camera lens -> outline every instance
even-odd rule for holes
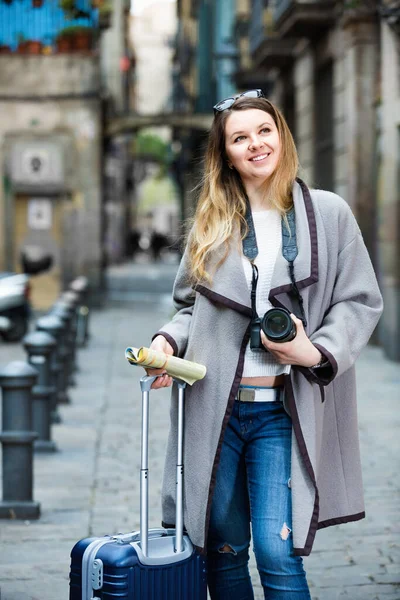
[[[268,339],[277,342],[286,342],[292,340],[296,334],[296,327],[290,316],[290,312],[282,308],[273,308],[266,312],[261,323],[261,327]]]

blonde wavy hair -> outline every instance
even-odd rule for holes
[[[289,128],[282,114],[271,102],[264,98],[250,98],[242,97],[235,101],[232,107],[216,114],[210,132],[204,160],[204,174],[198,187],[200,191],[197,206],[188,240],[188,253],[191,276],[194,283],[201,281],[212,282],[212,274],[207,271],[207,263],[216,250],[224,250],[222,257],[218,262],[217,267],[224,261],[229,251],[229,243],[239,227],[242,239],[247,235],[247,225],[245,219],[247,202],[245,190],[238,172],[229,168],[225,148],[225,124],[231,112],[258,109],[264,111],[271,115],[277,127],[281,146],[281,151],[276,170],[265,182],[265,200],[284,216],[293,205],[292,194],[292,187],[298,171],[298,160],[297,151]]]

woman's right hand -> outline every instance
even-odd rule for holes
[[[172,378],[166,374],[164,369],[146,369],[146,373],[150,376],[163,374],[162,376],[157,378],[152,384],[151,389],[159,389],[164,387],[168,387],[172,385]],[[173,348],[166,339],[161,335],[156,336],[150,345],[150,349],[161,352],[168,355],[173,355]]]

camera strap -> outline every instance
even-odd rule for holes
[[[291,292],[294,298],[296,298],[300,309],[300,317],[305,328],[307,325],[307,321],[305,315],[303,300],[295,280],[294,269],[294,261],[298,254],[297,240],[296,233],[295,212],[293,207],[286,215],[286,224],[283,217],[281,221],[282,241],[282,255],[287,260],[288,264],[289,275],[291,280]]]
[[[253,320],[258,318],[258,316],[256,308],[256,292],[258,280],[259,275],[257,266],[252,262],[251,264],[252,268],[252,280],[251,295],[252,317]]]
[[[282,254],[288,263],[288,267],[291,284],[291,294],[296,299],[299,306],[300,314],[300,318],[303,322],[304,327],[308,326],[305,314],[303,300],[295,280],[294,267],[294,262],[298,254],[296,231],[295,212],[293,207],[286,215],[286,220],[283,216],[281,220],[282,244]],[[252,267],[252,276],[251,299],[253,318],[258,318],[256,307],[256,292],[258,280],[258,268],[253,262],[258,254],[258,248],[253,219],[249,202],[247,202],[247,209],[245,218],[248,226],[248,233],[242,242],[244,255],[250,260]]]

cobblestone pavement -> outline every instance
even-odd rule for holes
[[[116,293],[104,309],[93,312],[91,326],[92,337],[89,346],[79,351],[77,386],[70,389],[71,404],[61,406],[62,423],[53,426],[52,433],[59,450],[53,454],[35,454],[34,499],[41,503],[42,516],[37,522],[0,521],[0,578],[1,600],[68,600],[69,553],[74,543],[82,537],[139,529],[140,408],[139,379],[143,371],[126,363],[124,352],[126,346],[147,344],[152,333],[172,315],[168,296],[128,295],[129,286],[125,286],[123,295]],[[399,365],[385,360],[379,348],[367,347],[358,361],[360,438],[362,449],[367,518],[363,521],[319,531],[312,556],[304,560],[313,600],[400,600],[399,481],[399,418],[398,405],[400,385]],[[157,527],[160,521],[160,490],[168,424],[168,390],[160,390],[151,396],[150,447],[150,522]],[[26,359],[22,346],[0,344],[0,367],[15,359]],[[263,598],[253,559],[252,570],[256,600]]]

